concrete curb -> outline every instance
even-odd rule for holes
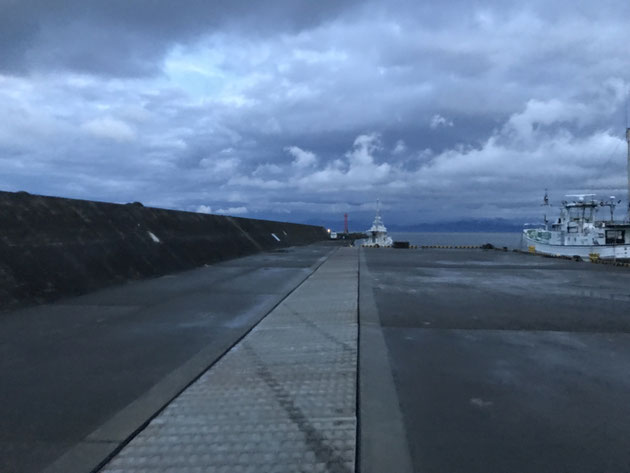
[[[359,268],[359,406],[358,471],[362,473],[381,473],[385,472],[412,473],[413,469],[406,432],[390,365],[388,352],[370,282],[369,272],[365,259],[364,252],[361,248]]]
[[[294,277],[292,287],[277,300],[265,307],[260,318],[235,339],[227,340],[220,345],[206,348],[168,375],[143,395],[124,408],[52,463],[42,470],[42,473],[78,473],[97,472],[176,397],[202,375],[235,345],[239,342],[270,313],[291,294],[316,272],[315,271],[339,248],[334,248],[310,267],[307,276],[299,275]]]

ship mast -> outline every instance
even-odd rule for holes
[[[627,168],[628,180],[627,184],[628,188],[628,201],[627,218],[630,223],[630,128],[626,128],[626,138],[628,146]]]

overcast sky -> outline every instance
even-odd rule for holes
[[[528,220],[539,214],[545,187],[553,202],[561,201],[565,193],[589,192],[626,198],[625,112],[630,80],[630,4],[627,0],[485,1],[456,0],[439,2],[408,0],[368,1],[317,0],[231,1],[189,0],[0,0],[0,189],[115,202],[140,201],[150,206],[293,221],[341,221],[345,211],[353,221],[371,220],[376,197],[382,199],[385,224],[401,224],[472,217]]]

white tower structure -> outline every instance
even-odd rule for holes
[[[393,242],[391,238],[387,234],[387,230],[384,224],[380,215],[380,202],[378,199],[377,202],[376,215],[371,227],[367,232],[368,236],[368,239],[365,246],[391,246]]]

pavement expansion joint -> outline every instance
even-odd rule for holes
[[[356,409],[358,253],[355,249],[343,248],[336,252],[309,278],[272,311],[266,318],[209,370],[176,398],[100,471],[108,473],[173,472],[332,472],[347,473],[355,471],[357,413]]]

